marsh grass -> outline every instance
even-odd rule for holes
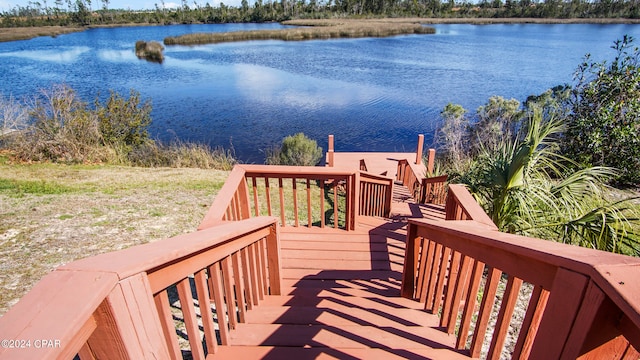
[[[295,20],[284,22],[285,25],[294,25],[299,27],[274,30],[262,30],[219,33],[196,33],[164,38],[164,45],[192,45],[257,40],[273,40],[296,41],[319,39],[375,37],[386,37],[407,34],[434,34],[436,29],[422,25],[417,21],[408,20],[404,21],[374,20],[356,20],[342,19],[340,20]]]

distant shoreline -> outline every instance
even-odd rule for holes
[[[612,18],[592,18],[588,19],[580,18],[563,19],[555,18],[373,18],[359,21],[380,21],[382,20],[390,22],[416,22],[424,24],[475,24],[479,25],[490,24],[640,24],[640,19]],[[129,23],[127,24],[95,25],[84,27],[45,26],[35,27],[0,28],[0,42],[26,40],[43,36],[48,36],[55,37],[59,35],[83,31],[93,28],[116,27],[143,26],[155,26],[159,24],[143,23]],[[329,19],[328,21],[347,21],[350,19]],[[301,18],[301,20],[294,20],[291,22],[304,21],[308,21]]]

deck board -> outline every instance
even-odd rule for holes
[[[455,338],[438,328],[439,322],[437,316],[426,312],[419,302],[400,297],[400,291],[406,231],[406,224],[397,221],[377,219],[363,219],[363,226],[350,232],[340,230],[320,231],[296,228],[285,228],[280,231],[282,262],[282,295],[266,296],[259,306],[247,312],[246,321],[231,332],[231,347],[221,347],[219,352],[209,358],[286,359],[327,358],[352,359],[435,358],[468,358],[453,350]]]

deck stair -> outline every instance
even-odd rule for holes
[[[421,303],[400,297],[400,290],[406,228],[406,223],[370,218],[362,222],[368,224],[353,232],[332,229],[321,232],[295,228],[284,229],[281,234],[283,269],[283,295],[265,297],[258,307],[247,313],[246,321],[231,333],[231,346],[222,346],[212,358],[263,359],[306,359],[327,358],[350,359],[394,359],[469,358],[453,350],[455,338],[440,330],[438,317],[424,311]]]

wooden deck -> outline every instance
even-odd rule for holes
[[[42,280],[0,320],[0,359],[290,359],[461,359],[465,358],[572,359],[640,359],[640,283],[640,259],[500,232],[463,185],[449,184],[445,195],[433,186],[446,180],[433,178],[427,184],[421,159],[413,154],[333,153],[333,136],[329,137],[332,167],[303,167],[236,165],[197,231],[119,251],[76,261],[58,268]],[[5,343],[4,339],[57,339],[58,346],[25,349]],[[424,202],[446,202],[446,206],[416,203],[416,198]],[[520,301],[526,306],[517,315],[514,310]],[[417,154],[422,154],[423,137],[419,137]]]
[[[247,313],[246,321],[231,333],[231,346],[221,346],[213,359],[241,358],[246,359],[396,359],[469,358],[453,350],[456,338],[438,328],[439,318],[424,311],[424,304],[400,297],[400,291],[407,223],[368,218],[356,231],[328,230],[323,231],[289,228],[281,232],[283,292],[278,296],[266,296],[257,308]]]

